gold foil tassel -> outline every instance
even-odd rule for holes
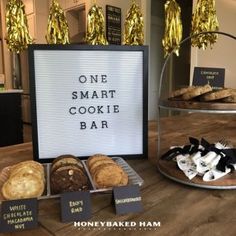
[[[87,44],[94,45],[108,45],[108,42],[106,38],[105,31],[105,21],[102,9],[103,8],[99,7],[95,2],[94,4],[89,11],[87,17],[87,30],[85,40]]]
[[[125,23],[125,29],[123,45],[143,45],[144,43],[144,23],[142,14],[140,8],[135,2],[134,0],[133,0],[130,8],[127,13]]]
[[[69,36],[69,30],[68,23],[66,19],[65,14],[63,10],[59,4],[57,0],[53,0],[50,9],[49,13],[47,29],[47,33],[45,37],[48,44],[68,44],[70,43]]]
[[[9,0],[6,5],[6,32],[7,30],[6,42],[10,51],[14,52],[19,53],[24,50],[27,49],[28,45],[33,43],[33,41],[29,33],[27,18],[25,12],[25,7],[22,1],[20,0]]]
[[[195,11],[193,15],[192,22],[192,28],[191,35],[197,34],[202,32],[211,31],[218,31],[219,29],[219,24],[216,13],[215,0],[198,0],[197,3]],[[214,42],[215,44],[218,38],[218,34],[208,33],[210,34],[202,34],[198,36],[191,39],[192,46],[205,49],[210,45],[211,49]]]
[[[165,5],[165,28],[164,37],[162,41],[162,42],[164,49],[164,57],[168,56],[172,51],[174,49],[175,49],[174,53],[178,56],[179,56],[179,43],[181,42],[182,38],[183,28],[181,18],[181,9],[177,2],[174,0],[168,0]]]

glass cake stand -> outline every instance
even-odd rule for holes
[[[171,111],[177,111],[191,113],[197,113],[204,114],[202,113],[211,114],[236,114],[236,103],[211,103],[207,102],[187,101],[179,101],[175,100],[161,99],[161,95],[163,79],[164,73],[168,62],[175,50],[175,48],[167,57],[162,68],[159,85],[158,104],[157,126],[158,132],[157,151],[157,155],[158,159],[157,164],[159,172],[168,178],[177,182],[183,184],[195,187],[210,189],[236,189],[236,174],[231,174],[224,177],[215,181],[205,182],[198,176],[191,180],[188,179],[181,170],[177,169],[175,162],[171,161],[162,160],[160,159],[162,150],[162,139],[163,137],[161,132],[163,128],[161,123],[160,112],[163,109]],[[231,39],[236,40],[236,37],[230,34],[223,32],[216,31],[212,32],[203,32],[186,38],[179,44],[181,45],[188,41],[193,37],[203,34],[207,34],[211,33],[218,34],[228,37]]]

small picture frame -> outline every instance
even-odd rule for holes
[[[201,67],[195,67],[194,70],[193,81],[193,85],[196,86],[203,86],[207,84],[212,85],[210,86],[214,89],[217,89],[224,88],[225,80],[225,68],[219,68]]]
[[[121,45],[122,36],[121,35],[121,8],[109,5],[106,5],[106,34],[109,44],[117,45]]]

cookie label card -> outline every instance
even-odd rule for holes
[[[35,199],[24,199],[20,200],[4,201],[2,203],[1,209],[0,228],[0,232],[11,232],[24,230],[36,228],[38,225],[38,204],[37,199],[33,198]]]
[[[202,86],[208,84],[209,84],[215,89],[224,87],[225,77],[225,69],[223,68],[213,68],[199,67],[195,67],[194,70],[193,85],[196,86]]]
[[[115,205],[116,213],[117,215],[132,213],[141,212],[143,209],[141,199],[140,190],[138,185],[130,185],[128,186],[114,187],[113,190],[113,200]]]
[[[82,191],[78,192],[70,192],[61,194],[61,218],[62,222],[82,221],[87,220],[92,217],[91,216],[91,197],[89,192],[85,191]]]

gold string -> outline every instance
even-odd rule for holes
[[[45,37],[48,44],[68,44],[70,43],[69,36],[69,30],[68,23],[66,19],[65,14],[63,10],[59,4],[57,0],[53,0],[50,8],[49,15],[48,19],[47,32]]]
[[[102,8],[95,4],[95,5],[92,6],[88,13],[87,18],[87,30],[85,40],[87,44],[94,45],[108,45],[108,42],[106,38],[105,31],[105,21],[103,13]]]
[[[192,19],[192,26],[191,35],[197,34],[202,32],[211,31],[218,31],[219,29],[219,24],[216,13],[215,0],[198,0],[197,3]],[[207,34],[202,34],[198,36],[191,39],[192,46],[196,47],[201,48],[204,50],[208,47],[209,44],[212,49],[213,44],[217,42],[218,36],[218,34],[214,34],[211,33]]]
[[[143,16],[141,12],[140,7],[136,4],[134,0],[133,0],[130,8],[127,13],[125,23],[124,37],[123,44],[126,45],[143,45],[144,43],[144,25]]]
[[[7,30],[6,42],[10,51],[14,52],[19,53],[24,50],[27,49],[28,45],[33,43],[33,39],[31,37],[29,33],[28,23],[27,18],[25,12],[25,7],[22,1],[20,0],[10,0],[7,2],[6,9],[6,17],[5,15],[6,23],[6,32]]]
[[[175,49],[174,53],[178,56],[179,56],[179,43],[181,42],[182,38],[183,28],[181,18],[181,9],[177,2],[174,0],[168,0],[165,5],[165,29],[164,36],[162,42],[164,49],[164,57],[168,56],[172,51],[174,49]]]

